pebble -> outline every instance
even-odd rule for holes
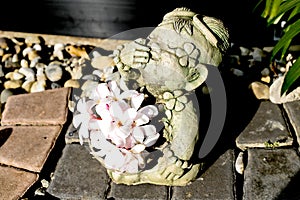
[[[269,99],[270,97],[269,85],[268,87],[266,84],[256,81],[257,82],[253,82],[250,84],[250,88],[251,88],[253,93],[257,99]]]
[[[4,88],[7,89],[15,89],[21,87],[22,83],[22,81],[20,80],[7,80],[9,81],[5,81],[4,84]]]
[[[78,80],[74,79],[70,79],[68,80],[64,83],[64,87],[79,88],[80,88],[80,84]]]
[[[63,73],[63,71],[60,65],[56,63],[50,63],[45,69],[45,73],[48,79],[53,82],[59,81],[62,77]]]
[[[5,38],[0,38],[0,48],[4,49],[8,48],[7,39]]]
[[[13,92],[9,89],[6,89],[2,90],[2,91],[0,95],[1,96],[0,100],[1,98],[1,104],[7,103],[6,102],[8,97],[13,95]]]
[[[82,57],[88,60],[90,59],[90,58],[86,51],[84,47],[78,47],[71,45],[69,45],[65,47],[65,49],[71,56]]]
[[[3,71],[3,67],[0,63],[0,77],[6,76],[5,75]]]
[[[0,56],[3,56],[4,55],[4,51],[1,47],[0,49]]]
[[[237,157],[235,164],[235,168],[238,173],[242,175],[243,175],[245,167],[244,166],[243,158],[244,154],[243,152],[240,152]]]
[[[93,58],[92,57],[91,64],[92,66],[97,69],[101,69],[101,70],[107,67],[114,66],[115,66],[115,62],[114,64],[113,58],[112,58],[108,56],[98,56]]]
[[[25,42],[28,46],[32,46],[34,44],[40,44],[41,42],[40,38],[36,36],[29,36],[25,38]]]
[[[235,75],[239,77],[242,76],[244,76],[244,72],[242,70],[234,68],[231,68],[231,72]]]

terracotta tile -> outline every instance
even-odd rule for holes
[[[35,172],[40,172],[49,154],[52,149],[59,134],[61,130],[61,126],[57,125],[58,126],[10,126],[0,127],[0,135],[3,134],[5,135],[6,141],[2,141],[2,146],[0,146],[0,163],[7,165],[29,170]],[[7,138],[7,130],[11,130],[11,134]]]
[[[23,196],[24,194],[29,188],[31,186],[38,180],[38,175],[34,173],[24,171],[9,167],[0,166],[0,188],[1,186],[0,193],[0,199],[11,200],[16,200]]]
[[[15,95],[9,97],[5,106],[4,113],[3,111],[1,124],[4,125],[52,125],[63,124],[66,122],[68,110],[68,101],[70,93],[71,88],[60,88],[56,89],[53,89],[40,92],[31,93]]]

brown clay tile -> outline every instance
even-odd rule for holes
[[[4,111],[2,114],[2,119],[1,124],[4,125],[52,125],[63,124],[66,122],[68,110],[68,101],[71,89],[69,88],[60,88],[56,89],[53,89],[40,92],[22,94],[10,96],[7,100]]]
[[[31,186],[38,180],[38,175],[34,173],[24,171],[9,167],[1,166],[0,167],[0,199],[11,200],[15,200],[20,199],[29,188]]]
[[[0,135],[5,135],[1,139],[6,141],[0,141],[0,155],[0,163],[7,165],[29,170],[35,172],[40,172],[49,154],[54,146],[56,140],[61,131],[62,127],[58,125],[56,126],[4,126],[0,127]]]

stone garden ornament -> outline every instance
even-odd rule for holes
[[[165,15],[161,23],[145,38],[139,38],[119,46],[112,55],[115,65],[102,71],[111,72],[104,80],[101,72],[102,79],[89,94],[78,100],[77,105],[77,110],[74,114],[73,123],[79,131],[80,143],[88,143],[92,154],[105,167],[111,179],[116,183],[131,185],[147,183],[160,185],[179,186],[184,186],[196,179],[200,169],[200,162],[196,159],[194,150],[199,138],[199,111],[194,92],[206,79],[208,75],[207,65],[217,66],[222,62],[222,57],[229,46],[227,30],[221,21],[217,19],[197,14],[186,8],[178,8]]]

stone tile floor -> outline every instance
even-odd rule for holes
[[[300,181],[299,173],[300,169],[299,145],[300,139],[300,102],[296,101],[280,105],[274,104],[267,100],[254,100],[249,92],[245,92],[245,87],[237,88],[235,84],[229,85],[228,96],[228,115],[223,132],[215,148],[206,158],[198,179],[186,187],[177,187],[159,186],[147,184],[134,186],[118,185],[112,182],[99,162],[91,157],[87,148],[78,143],[77,133],[70,127],[71,115],[67,108],[67,100],[70,94],[70,89],[66,88],[48,90],[44,92],[10,96],[3,110],[0,129],[0,199],[6,200],[11,199],[75,199],[152,199],[173,200],[178,199],[255,200],[300,199],[300,192],[298,188]],[[45,103],[27,104],[36,101]],[[26,110],[24,105],[29,105]],[[232,97],[233,91],[236,95]]]

